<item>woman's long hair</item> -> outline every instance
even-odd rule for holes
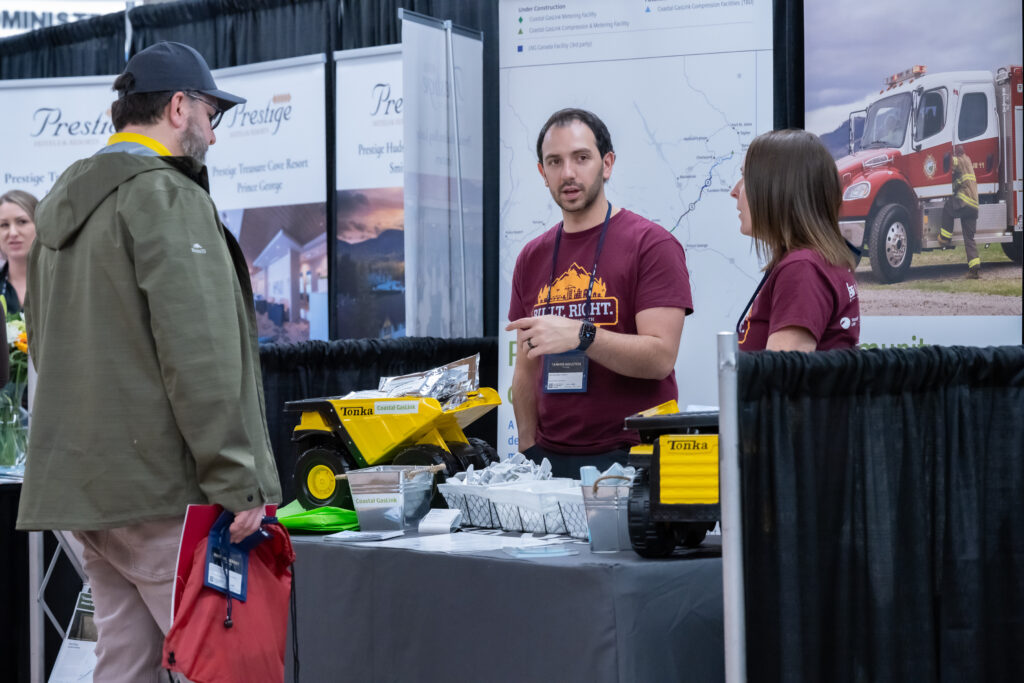
[[[10,190],[0,196],[0,204],[7,203],[11,203],[20,207],[28,216],[34,223],[34,219],[35,210],[38,203],[37,197],[27,192],[20,190]]]
[[[855,268],[855,259],[839,231],[838,216],[842,198],[841,186],[835,161],[817,136],[803,130],[789,129],[761,134],[751,142],[744,163],[744,187],[750,213],[752,234],[758,255],[767,262],[766,269],[773,268],[787,252],[802,248],[812,249],[833,265]]]

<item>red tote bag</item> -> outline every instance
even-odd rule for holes
[[[173,623],[165,639],[163,650],[163,667],[181,673],[194,683],[280,683],[284,678],[284,656],[289,613],[289,601],[292,579],[291,567],[295,557],[287,531],[276,523],[263,526],[272,536],[249,552],[247,601],[231,600],[231,627],[226,627],[227,597],[203,584],[207,539],[203,538],[195,548],[180,602],[176,604]]]

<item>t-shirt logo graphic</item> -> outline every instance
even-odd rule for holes
[[[586,295],[590,280],[590,272],[574,262],[562,275],[558,276],[550,287],[544,286],[539,290],[533,312],[534,317],[548,314],[577,319],[589,318],[597,325],[614,326],[618,321],[618,299],[613,296],[608,296],[606,282],[599,276],[595,279],[591,295],[589,312],[586,305]]]
[[[206,254],[206,249],[202,247],[199,243],[194,243],[191,248],[191,252],[198,254]]]

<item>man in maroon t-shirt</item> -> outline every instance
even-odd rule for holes
[[[615,156],[607,129],[596,115],[579,109],[564,109],[552,115],[543,127],[537,141],[538,169],[562,213],[563,221],[526,245],[518,257],[513,277],[508,330],[517,330],[518,348],[511,395],[519,432],[519,450],[533,459],[550,458],[555,476],[579,476],[578,467],[589,464],[605,470],[612,462],[626,463],[629,445],[639,442],[637,433],[624,431],[623,418],[677,397],[674,369],[685,316],[693,310],[684,252],[680,243],[661,227],[628,210],[612,206],[605,196],[604,183],[610,178]]]

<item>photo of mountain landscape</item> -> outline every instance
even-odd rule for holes
[[[337,329],[339,338],[392,338],[405,336],[405,263],[403,189],[399,187],[358,190],[342,190],[337,193],[337,237],[334,262]]]

